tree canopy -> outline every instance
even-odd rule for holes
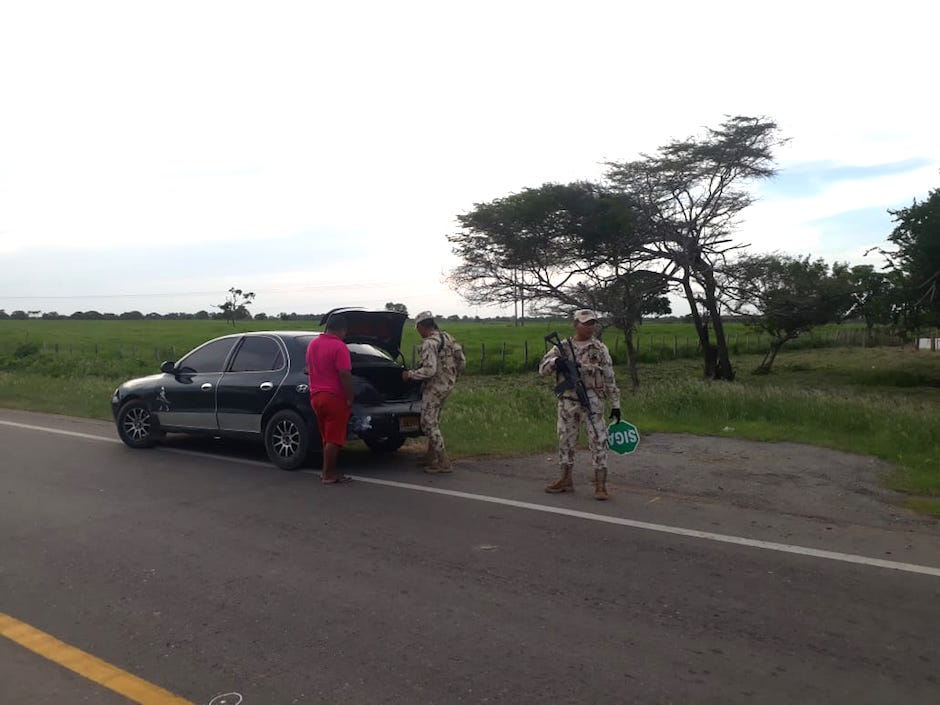
[[[774,174],[773,150],[782,143],[775,121],[760,117],[734,116],[699,137],[675,140],[634,161],[609,163],[603,183],[546,184],[480,205],[458,217],[462,230],[449,238],[462,262],[451,274],[450,280],[471,304],[508,304],[523,297],[545,309],[588,306],[603,311],[626,333],[629,359],[634,362],[628,337],[645,314],[668,312],[668,289],[679,289],[688,302],[704,356],[704,375],[718,379],[734,379],[721,317],[723,304],[716,274],[730,252],[742,246],[731,239],[741,211],[754,201],[746,185]]]
[[[933,189],[925,201],[919,202],[915,199],[911,206],[890,212],[896,224],[888,239],[897,249],[883,252],[889,259],[892,268],[901,274],[900,284],[904,291],[902,299],[907,305],[901,307],[907,328],[916,328],[922,325],[940,326],[940,189]]]
[[[742,256],[722,270],[725,291],[733,309],[745,317],[749,326],[769,334],[771,338],[770,348],[757,370],[760,374],[770,372],[775,357],[784,344],[817,326],[840,321],[853,306],[853,285],[848,265],[836,263],[831,267],[823,260],[774,254]]]
[[[745,186],[755,180],[774,176],[773,150],[782,143],[776,122],[762,117],[735,116],[727,118],[718,128],[706,128],[704,136],[673,141],[659,148],[658,152],[633,161],[609,164],[607,178],[614,187],[631,197],[645,221],[644,228],[653,233],[650,252],[667,263],[669,276],[686,298],[704,356],[704,372],[707,377],[731,380],[734,376],[721,318],[723,308],[714,270],[726,261],[728,253],[743,246],[732,239],[740,212],[753,202],[753,197]],[[710,328],[715,331],[715,343],[710,340]]]
[[[249,319],[251,317],[247,307],[254,299],[256,295],[252,292],[246,292],[239,288],[232,287],[228,291],[228,295],[223,303],[215,306],[220,309],[220,314],[234,326],[235,320]]]
[[[503,304],[526,300],[540,312],[569,314],[575,308],[593,308],[607,314],[629,339],[644,314],[668,313],[667,283],[661,273],[647,268],[651,261],[648,232],[636,226],[639,221],[631,197],[597,184],[577,182],[568,184],[547,184],[479,205],[457,218],[463,229],[449,238],[462,262],[450,275],[450,280],[470,303]],[[635,383],[635,358],[630,358]]]

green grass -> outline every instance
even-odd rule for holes
[[[699,358],[681,358],[640,365],[641,388],[633,395],[623,366],[616,371],[622,388],[624,416],[645,432],[679,432],[733,436],[764,441],[794,441],[884,458],[899,467],[889,480],[889,487],[909,494],[909,507],[934,516],[940,515],[940,354],[921,351],[855,347],[783,349],[770,375],[749,374],[759,365],[761,354],[733,356],[738,379],[732,383],[703,381]],[[0,406],[110,420],[109,399],[116,385],[127,378],[155,372],[162,356],[147,353],[151,347],[186,349],[212,336],[232,330],[225,322],[201,321],[81,322],[63,321],[0,322]],[[555,451],[555,404],[549,381],[530,372],[462,376],[443,416],[443,429],[454,456],[511,456]],[[478,339],[483,346],[519,333],[512,325],[457,323],[446,327],[463,341]],[[553,326],[542,325],[525,330],[529,340],[538,339]],[[97,344],[97,354],[86,349]],[[16,331],[6,323],[20,324]]]
[[[126,378],[105,378],[93,376],[64,378],[40,374],[14,373],[0,371],[0,407],[97,419],[111,419],[110,400],[113,390]]]
[[[108,369],[131,376],[152,364],[181,357],[188,350],[213,337],[239,331],[273,329],[302,330],[319,328],[315,321],[239,321],[234,327],[222,320],[40,320],[0,320],[0,369],[25,369],[15,354],[29,348],[38,348],[43,358],[30,360],[30,371],[55,373],[53,360],[66,367],[81,359],[107,373]],[[570,321],[530,321],[520,327],[507,322],[440,321],[440,326],[454,335],[464,346],[468,359],[468,375],[533,371],[547,348],[544,337],[555,330],[564,338],[573,329]],[[679,358],[698,360],[697,339],[692,324],[647,322],[640,327],[636,343],[641,362],[657,362]],[[784,349],[792,350],[850,344],[861,346],[862,330],[858,325],[825,326],[806,336],[790,342]],[[725,325],[729,346],[733,355],[764,353],[768,344],[767,337],[755,334],[738,322]],[[626,355],[622,335],[616,329],[608,329],[603,336],[617,364],[625,363]],[[413,363],[420,340],[413,326],[405,325],[401,350],[407,363]]]

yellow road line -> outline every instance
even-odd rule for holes
[[[195,705],[191,701],[186,700],[83,651],[67,644],[0,611],[0,634],[27,649],[141,705]]]

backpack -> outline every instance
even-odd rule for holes
[[[462,347],[451,335],[441,330],[441,341],[438,347],[438,356],[442,352],[445,346],[445,340],[450,340],[450,352],[453,357],[457,374],[460,375],[466,371],[467,363],[466,357]]]

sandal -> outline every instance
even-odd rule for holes
[[[321,479],[321,484],[343,484],[347,483],[352,482],[352,478],[345,476],[340,476],[336,478],[328,480],[326,479]]]

